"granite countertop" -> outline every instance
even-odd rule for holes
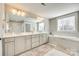
[[[33,35],[45,33],[47,32],[33,32],[35,33],[29,32],[25,32],[27,33],[7,33],[0,38],[3,38],[14,37],[27,35]]]

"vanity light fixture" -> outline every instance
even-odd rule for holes
[[[27,14],[23,11],[21,10],[19,10],[12,8],[11,10],[12,14],[14,14],[15,16],[15,14],[19,16],[25,16]]]

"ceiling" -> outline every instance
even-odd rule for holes
[[[14,3],[10,4],[12,3],[8,4],[11,5],[17,8],[23,9],[27,11],[31,12],[42,17],[49,18],[51,18],[63,15],[69,13],[76,11],[78,11],[79,9],[79,3],[46,3],[46,6],[42,6],[41,3],[16,3],[12,4]]]

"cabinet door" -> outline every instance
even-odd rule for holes
[[[32,48],[39,46],[39,42],[34,42],[36,43],[32,43]]]
[[[31,49],[32,42],[31,39],[32,41],[31,37],[32,36],[26,36],[25,43],[25,50],[27,50]]]
[[[52,43],[54,39],[52,38],[54,37],[49,37],[49,43]]]
[[[32,43],[37,42],[39,42],[39,35],[33,35],[32,38]]]
[[[39,37],[32,37],[32,43],[37,42],[39,41]]]
[[[5,49],[4,47],[5,51],[5,56],[8,56],[8,45],[9,44],[5,43]]]
[[[10,43],[5,43],[5,56],[13,56],[14,54],[14,42],[8,42]]]
[[[40,36],[40,45],[45,43],[48,42],[48,36],[44,34],[43,34],[41,35]]]
[[[23,36],[19,36],[21,37],[15,37],[15,55],[20,53],[24,51],[25,49],[25,37]]]
[[[44,34],[43,39],[44,39],[44,43],[47,43],[48,41],[48,35],[46,34]]]

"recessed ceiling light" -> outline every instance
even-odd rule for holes
[[[42,6],[46,6],[46,4],[45,3],[41,3]]]

